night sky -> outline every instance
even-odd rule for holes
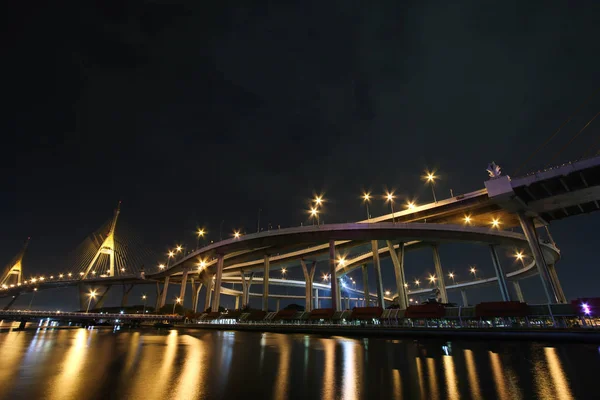
[[[146,244],[160,253],[179,242],[195,243],[194,229],[204,225],[213,241],[218,239],[221,220],[225,237],[234,229],[255,232],[259,207],[262,225],[289,227],[308,222],[308,202],[314,193],[323,193],[328,201],[321,219],[326,223],[362,220],[367,214],[359,198],[364,188],[380,194],[388,187],[402,197],[431,202],[431,192],[419,178],[426,169],[435,169],[441,178],[436,187],[438,199],[483,188],[488,163],[495,160],[506,174],[514,176],[525,161],[600,85],[600,3],[592,1],[522,1],[390,2],[329,1],[253,7],[200,2],[127,1],[109,5],[99,2],[73,2],[68,6],[12,3],[6,17],[8,31],[3,49],[2,156],[0,160],[0,265],[10,261],[28,235],[33,237],[25,263],[26,275],[58,271],[61,259],[110,218],[118,200],[122,200],[122,221],[135,229]],[[551,229],[564,256],[557,268],[568,298],[597,295],[600,212],[553,223]],[[542,168],[600,109],[600,94],[589,101],[558,134],[520,170],[520,174]],[[599,152],[600,121],[595,121],[551,162],[557,164]],[[467,265],[474,262],[493,274],[487,251],[442,248],[443,265],[467,276]],[[434,270],[430,253],[407,256],[408,277]],[[531,278],[525,287],[533,302],[542,300],[539,279]],[[374,217],[388,211],[382,201],[375,201],[370,209]]]

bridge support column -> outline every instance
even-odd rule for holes
[[[461,294],[464,308],[468,306],[468,302],[466,290],[465,289],[461,289]]]
[[[189,268],[184,268],[182,272],[182,278],[180,292],[179,298],[181,299],[181,304],[183,308],[185,300],[185,295],[187,284],[187,279],[189,272]]]
[[[494,268],[497,278],[499,287],[503,301],[510,301],[511,298],[506,281],[506,276],[498,257],[496,249],[494,245],[490,245],[490,252]]]
[[[162,292],[161,293],[160,301],[159,305],[159,309],[160,309],[164,306],[166,302],[166,298],[169,284],[170,277],[168,275],[165,279]]]
[[[535,260],[537,268],[541,278],[542,284],[548,303],[558,303],[558,298],[557,293],[553,285],[547,265],[540,245],[533,218],[527,216],[520,211],[517,215],[522,229],[526,237]]]
[[[383,289],[379,254],[378,250],[378,242],[375,240],[371,241],[373,256],[373,264],[375,272],[375,276],[377,293],[378,305],[383,308],[385,308],[385,304],[384,293]]]
[[[280,300],[278,297],[276,300],[276,310],[274,311],[278,312],[280,308]]]
[[[262,310],[264,311],[268,311],[269,299],[269,280],[270,264],[270,260],[268,255],[264,255],[264,263],[263,286],[263,301]]]
[[[336,271],[335,248],[335,241],[330,239],[329,244],[329,266],[330,278],[331,300],[331,308],[336,311],[339,311],[340,305],[337,299],[338,288],[338,284]]]
[[[305,262],[302,258],[300,261],[305,279],[305,311],[311,311],[312,307],[312,292],[314,275],[316,267],[316,261],[313,261],[309,270]]]
[[[247,279],[246,277],[243,270],[240,272],[242,283],[242,307],[250,306],[249,305],[250,296],[249,296],[251,284],[253,279],[254,273],[250,273],[249,277]]]
[[[520,282],[516,280],[512,282],[518,301],[523,302],[525,302],[522,290],[520,286]]]
[[[363,291],[364,295],[365,307],[369,307],[370,303],[370,297],[368,281],[368,272],[367,265],[363,263],[362,267],[363,283]]]
[[[448,298],[444,278],[444,276],[439,253],[439,248],[438,244],[432,245],[434,263],[437,277],[438,277],[438,287],[440,292],[442,303],[448,303]]]
[[[549,273],[552,280],[554,286],[557,292],[557,296],[560,303],[567,303],[567,300],[563,290],[556,272],[555,265],[553,264],[548,264]]]
[[[130,293],[134,286],[134,284],[126,285],[128,284],[123,284],[123,292],[121,304],[121,307],[126,307],[129,293]]]
[[[315,289],[314,294],[314,309],[318,309],[320,308],[319,303],[319,293],[318,289]]]
[[[404,269],[404,243],[402,242],[399,243],[398,252],[395,251],[394,246],[390,240],[386,241],[389,251],[394,267],[398,297],[399,309],[406,309],[408,305],[408,300],[405,283],[406,283]]]
[[[205,300],[204,310],[206,311],[207,310],[211,307],[211,298],[212,300],[211,292],[213,285],[214,287],[214,282],[211,277],[210,280],[205,285],[207,290]]]
[[[235,296],[235,310],[238,310],[240,307],[240,296],[238,295],[239,296]]]
[[[203,286],[203,285],[200,281],[195,287],[194,285],[194,281],[192,278],[192,281],[193,299],[192,297],[193,305],[192,303],[194,313],[197,313],[198,304],[200,291]]]
[[[343,309],[342,299],[341,290],[341,278],[337,278],[336,281],[336,291],[335,296],[338,307],[337,311],[342,311]]]
[[[220,305],[220,300],[222,277],[224,262],[224,254],[217,254],[217,269],[214,287],[214,291],[213,295],[214,297],[211,308],[213,312],[218,312]]]

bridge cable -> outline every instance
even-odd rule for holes
[[[577,110],[570,115],[559,127],[548,139],[533,152],[530,155],[516,170],[515,175],[518,175],[521,170],[534,156],[554,138],[561,130],[564,126],[568,124],[579,111],[586,105],[600,92],[600,88],[599,88],[591,94],[577,109]]]
[[[552,161],[566,149],[595,119],[599,114],[600,116],[600,111],[593,116],[586,124],[581,130],[570,139],[568,143],[567,143],[557,152],[553,155],[547,167],[551,165]]]
[[[600,134],[597,139],[588,147],[587,151],[583,154],[582,158],[586,158],[590,156],[595,150],[597,155],[600,153],[600,148],[596,147],[600,144]]]

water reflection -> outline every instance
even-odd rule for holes
[[[365,341],[339,337],[198,331],[177,332],[90,330],[78,330],[13,332],[0,334],[0,352],[2,363],[0,370],[0,393],[7,398],[121,398],[145,400],[161,399],[246,398],[276,399],[307,398],[341,399],[386,398],[457,399],[463,398],[482,399],[556,398],[560,399],[587,398],[596,390],[593,377],[600,364],[596,346],[572,345],[567,348],[546,347],[530,343],[518,344],[483,342],[476,343],[369,339]],[[490,348],[509,349],[502,353],[492,352]]]

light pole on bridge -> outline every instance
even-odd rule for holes
[[[32,301],[33,303],[34,296],[38,289],[36,288],[33,289],[32,297],[29,304],[28,309],[31,309]]]
[[[371,199],[370,193],[364,193],[363,195],[363,199],[365,203],[366,207],[367,215],[367,219],[369,222],[370,218],[369,207],[370,197]]]
[[[89,293],[89,299],[86,311],[87,314],[89,311],[89,310],[91,303],[92,299],[95,298],[96,294],[96,291],[93,291]]]
[[[204,238],[205,234],[206,233],[204,229],[198,229],[197,234],[197,245],[196,250],[200,249],[199,248],[199,245],[200,237]]]
[[[142,297],[143,301],[144,299],[143,308],[143,314],[145,314],[145,310],[146,306],[147,298],[146,294],[143,294]]]
[[[174,303],[173,308],[172,314],[175,314],[175,309],[176,305],[180,303],[181,302],[181,298],[177,297]]]

